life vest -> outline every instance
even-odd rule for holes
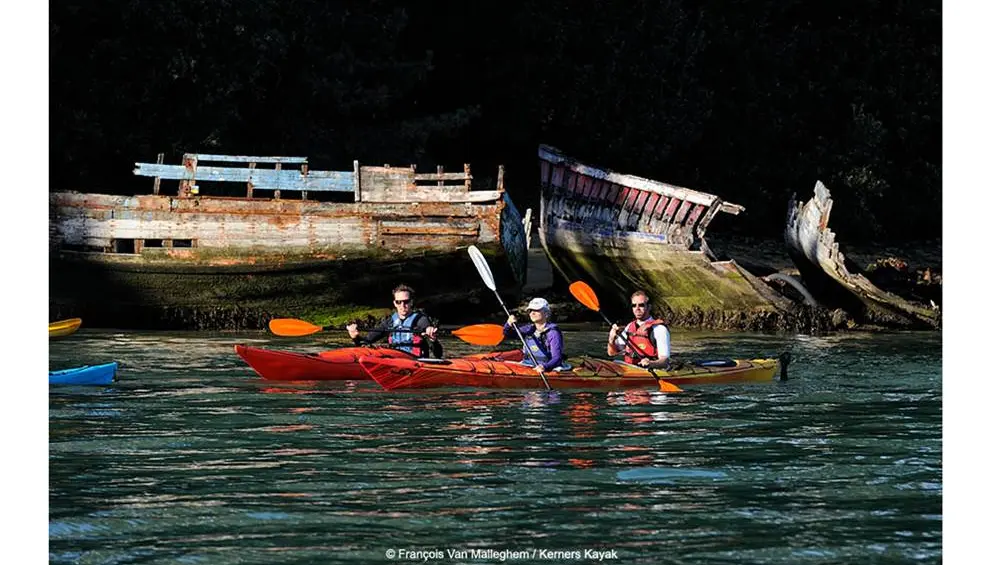
[[[414,312],[402,321],[396,314],[392,314],[392,327],[389,331],[388,338],[388,342],[391,347],[395,348],[418,357],[422,356],[421,344],[423,343],[423,339],[421,335],[413,333],[412,329],[421,312]]]
[[[531,325],[531,332],[523,335],[526,345],[523,349],[523,361],[526,363],[542,364],[549,360],[551,355],[547,345],[546,334],[556,327],[549,323],[539,334],[532,329],[536,327]]]
[[[658,358],[657,347],[652,338],[652,334],[654,327],[665,323],[660,319],[655,319],[648,322],[639,324],[637,320],[630,322],[626,328],[627,340],[629,343],[634,345],[634,350],[630,345],[626,347],[624,361],[629,364],[637,365],[642,358],[647,358],[654,360]],[[635,349],[644,355],[642,357],[637,356]]]

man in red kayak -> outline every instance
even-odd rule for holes
[[[638,290],[631,295],[630,300],[634,320],[622,329],[615,323],[611,328],[608,338],[607,355],[614,356],[623,354],[625,363],[636,365],[646,368],[663,368],[668,365],[670,354],[670,333],[665,323],[651,315],[650,299],[644,291]]]
[[[538,371],[548,371],[565,369],[570,367],[564,365],[563,336],[558,326],[550,321],[551,313],[549,305],[545,299],[540,297],[531,299],[527,307],[530,319],[532,323],[517,327],[515,315],[510,315],[502,330],[506,337],[516,337],[518,331],[523,337],[529,350],[525,348],[523,352],[524,358],[522,363],[529,366],[533,366]]]
[[[363,339],[355,323],[346,326],[349,336],[357,346],[362,344],[371,345],[385,339],[389,347],[398,349],[419,357],[428,357],[443,358],[443,348],[437,337],[438,327],[433,325],[430,319],[423,311],[414,309],[414,289],[401,283],[392,291],[394,307],[396,311],[370,331]]]

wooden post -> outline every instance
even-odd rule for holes
[[[436,185],[440,188],[444,186],[444,181],[442,180],[442,176],[444,171],[444,167],[441,165],[437,165],[437,173],[440,177]]]
[[[499,168],[497,184],[497,190],[504,191],[504,166],[500,164]]]
[[[195,183],[196,179],[197,164],[198,160],[196,154],[184,154],[183,159],[183,166],[186,170],[186,176],[191,178],[184,178],[179,181],[179,185],[178,194],[179,198],[189,198],[191,195],[191,186]]]
[[[160,183],[161,179],[158,175],[154,180],[153,195],[159,195]],[[157,164],[163,164],[164,153],[158,153],[157,160]]]
[[[532,217],[532,208],[527,208],[523,221],[523,226],[527,244],[527,250],[530,246],[531,237]]]
[[[281,199],[281,190],[277,187],[274,192],[274,197],[277,201]],[[280,162],[276,162],[275,169],[277,172],[281,170],[281,166],[282,166]]]
[[[361,176],[359,162],[358,160],[354,160],[353,164],[354,170],[353,182],[354,186],[354,201],[358,203],[361,199]]]
[[[466,163],[464,165],[465,180],[464,182],[466,191],[471,191],[471,173],[470,164]]]
[[[308,173],[308,167],[306,163],[305,163],[301,165],[301,175],[303,175],[305,179]],[[307,197],[307,191],[305,191],[307,190],[301,191],[301,199],[306,201]]]
[[[256,168],[256,163],[252,162],[249,165],[249,170],[253,172],[249,176],[249,179],[247,185],[247,199],[253,199],[253,193],[254,185],[252,179],[254,169]]]

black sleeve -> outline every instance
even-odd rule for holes
[[[365,338],[357,338],[354,342],[358,345],[364,343],[370,345],[382,340],[388,333],[390,322],[390,318],[386,318],[377,325],[377,327],[368,332]]]

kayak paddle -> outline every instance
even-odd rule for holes
[[[510,314],[503,301],[498,293],[490,267],[480,250],[476,246],[472,245],[468,247],[468,252],[485,285],[494,293],[502,306],[507,318],[511,315]],[[539,364],[533,353],[527,345],[521,333],[517,327],[516,332],[524,348],[530,354],[531,358],[535,364]],[[547,390],[552,390],[544,374],[543,371],[537,371],[544,383]]]
[[[591,287],[583,281],[575,281],[569,285],[569,290],[576,299],[587,308],[600,314],[606,323],[612,326],[614,325],[600,309],[599,299]],[[661,391],[666,392],[680,392],[683,390],[673,384],[658,377],[655,373],[653,369],[648,369],[652,376],[657,379]],[[629,339],[626,343],[640,358],[645,356],[639,351]]]
[[[503,327],[495,324],[477,324],[459,328],[449,333],[468,343],[481,346],[495,346],[503,341]],[[320,326],[298,319],[285,318],[281,319],[274,319],[269,322],[269,328],[274,334],[285,337],[299,337],[325,331],[344,329],[340,326]],[[366,331],[363,327],[360,331]]]

